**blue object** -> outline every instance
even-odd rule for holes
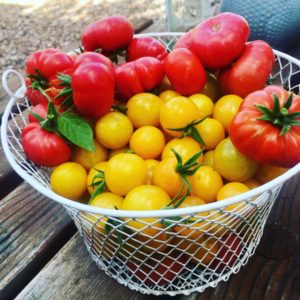
[[[292,45],[300,40],[300,0],[266,0],[262,1],[256,0],[222,0],[220,8],[221,12],[233,12],[241,15],[245,17],[249,24],[251,32],[249,40],[264,40],[270,44],[275,49],[282,51],[288,50]]]

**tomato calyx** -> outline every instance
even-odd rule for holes
[[[203,153],[204,149],[203,149],[195,154],[184,163],[183,164],[182,158],[179,153],[178,153],[173,149],[171,149],[176,157],[177,163],[175,170],[179,175],[183,182],[183,183],[180,190],[179,191],[171,201],[164,207],[161,209],[171,209],[178,208],[182,203],[188,195],[192,193],[192,188],[188,179],[188,176],[191,176],[195,174],[198,169],[202,166],[202,164],[197,162],[199,158]],[[183,194],[183,192],[185,188],[187,188],[185,192]]]
[[[103,171],[98,169],[95,169],[97,172],[95,176],[94,176],[90,185],[94,190],[88,203],[89,204],[91,204],[94,198],[98,195],[104,192],[107,187],[105,179],[105,175]]]
[[[113,104],[112,109],[117,111],[121,113],[126,115],[128,108],[124,105],[114,105]]]
[[[30,87],[36,90],[39,90],[39,88],[45,89],[49,87],[49,84],[47,79],[40,73],[38,69],[35,69],[35,73],[37,74],[30,74],[27,76],[30,80],[31,81],[31,85]]]
[[[274,106],[272,110],[262,105],[254,105],[263,115],[256,120],[262,120],[268,122],[277,127],[281,128],[280,136],[282,136],[288,132],[292,126],[300,126],[300,121],[295,120],[300,117],[300,112],[290,113],[288,111],[292,104],[293,98],[293,93],[290,93],[283,107],[280,107],[280,102],[277,95],[273,94],[273,98]]]
[[[94,50],[94,52],[105,55],[107,57],[115,64],[117,65],[119,62],[119,57],[126,57],[126,48],[123,47],[109,52],[102,49],[101,48]]]
[[[180,138],[186,137],[190,137],[197,141],[197,142],[203,146],[205,146],[205,143],[199,132],[195,127],[197,125],[204,121],[208,116],[206,116],[198,120],[194,120],[188,124],[184,127],[178,128],[166,128],[169,130],[173,131],[177,131],[182,132],[182,136]]]
[[[61,104],[61,107],[64,109],[70,109],[74,107],[73,96],[73,90],[71,86],[72,79],[70,75],[62,74],[64,73],[59,73],[59,75],[57,77],[60,81],[59,85],[63,87],[59,94],[54,98],[58,98],[65,97],[65,98]]]

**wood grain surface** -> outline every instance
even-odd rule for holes
[[[76,234],[54,258],[49,263],[26,287],[16,298],[16,300],[43,299],[82,299],[86,300],[99,299],[119,300],[120,299],[132,300],[169,299],[175,299],[167,296],[156,297],[135,292],[121,285],[116,281],[108,277],[104,272],[100,270],[90,257],[79,234]]]
[[[70,218],[63,207],[41,195],[27,184],[23,183],[17,188],[0,201],[0,299],[10,299],[14,297],[35,275],[46,263],[69,239],[75,232],[75,228]]]

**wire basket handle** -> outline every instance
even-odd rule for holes
[[[17,72],[18,71],[11,69],[9,69],[5,71],[2,76],[2,83],[3,87],[6,92],[11,98],[20,99],[24,98],[24,97],[26,93],[26,85],[25,80],[21,73]],[[16,75],[19,79],[21,85],[20,88],[18,88],[16,92],[11,91],[11,90],[8,84],[8,79],[10,74]]]

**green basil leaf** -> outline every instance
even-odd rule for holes
[[[94,152],[95,148],[92,129],[87,121],[86,121],[74,113],[67,112],[59,116],[57,120],[58,129],[59,133],[72,143],[80,147],[89,151]]]

